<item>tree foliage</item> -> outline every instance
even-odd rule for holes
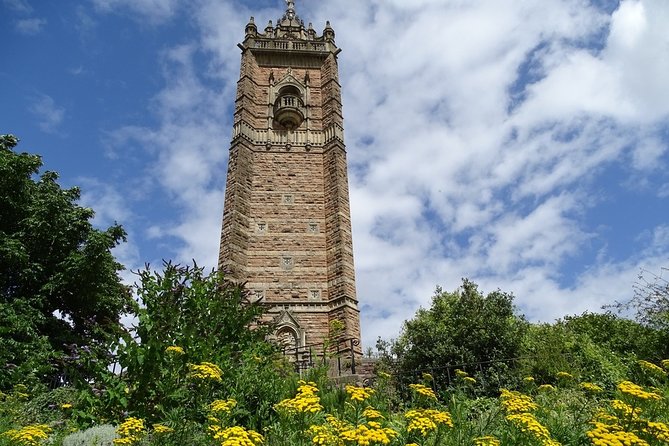
[[[465,279],[461,287],[453,292],[444,292],[439,289],[432,299],[432,306],[428,309],[420,308],[414,318],[406,322],[400,336],[393,347],[401,373],[409,374],[413,371],[421,371],[433,373],[437,379],[445,379],[449,368],[459,364],[468,364],[481,363],[475,370],[483,372],[491,369],[491,361],[514,358],[519,355],[523,337],[528,325],[522,316],[516,315],[513,303],[513,295],[498,290],[485,295],[480,292],[476,284]]]
[[[118,316],[128,310],[132,301],[128,289],[121,282],[117,272],[122,268],[109,251],[125,239],[125,231],[117,224],[105,230],[95,229],[90,223],[95,211],[76,204],[81,195],[78,188],[62,189],[57,181],[59,175],[48,170],[37,177],[42,163],[40,156],[13,152],[18,140],[10,135],[1,135],[0,140],[0,363],[10,365],[0,369],[0,388],[5,388],[20,378],[25,381],[29,375],[44,381],[63,369],[64,359],[74,346],[98,353],[104,351],[107,343],[117,337],[121,328]]]

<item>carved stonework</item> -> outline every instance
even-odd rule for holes
[[[296,12],[294,1],[288,1],[286,12],[273,26],[272,21],[260,32],[253,19],[246,26],[244,42],[239,45],[242,53],[228,168],[219,265],[231,274],[231,278],[246,283],[249,289],[256,290],[277,328],[276,339],[286,345],[300,347],[323,342],[327,337],[331,320],[341,320],[345,326],[344,338],[360,338],[359,314],[355,286],[346,157],[341,98],[334,31],[328,23],[320,37],[310,24],[306,28]]]

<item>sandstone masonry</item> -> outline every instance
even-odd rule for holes
[[[346,156],[343,134],[341,91],[338,76],[337,56],[340,51],[335,44],[335,33],[328,22],[321,36],[317,35],[311,23],[306,28],[295,12],[294,1],[287,1],[288,8],[275,27],[270,20],[263,33],[259,33],[252,17],[246,28],[246,36],[240,47],[242,53],[227,177],[219,266],[237,280],[246,282],[254,297],[268,306],[270,315],[278,325],[276,336],[289,347],[301,347],[323,343],[333,320],[344,322],[343,338],[360,339],[359,311],[355,288]]]

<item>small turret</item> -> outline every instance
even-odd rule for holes
[[[254,18],[252,15],[247,25],[246,26],[246,37],[253,37],[257,36],[257,27],[255,24]]]
[[[335,38],[335,33],[329,21],[326,21],[326,26],[323,32],[323,36],[326,41],[330,42],[334,42]]]

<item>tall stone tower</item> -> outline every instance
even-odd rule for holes
[[[244,281],[257,299],[268,306],[269,314],[277,324],[276,337],[288,346],[302,347],[324,342],[331,322],[337,320],[344,323],[343,338],[360,339],[359,313],[355,286],[346,157],[344,141],[341,96],[334,31],[328,22],[320,37],[309,22],[308,28],[296,13],[294,1],[288,0],[286,12],[274,27],[271,21],[260,33],[252,17],[246,26],[244,42],[238,45],[242,52],[227,176],[219,265],[236,280]]]

